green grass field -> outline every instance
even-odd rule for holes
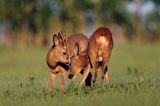
[[[59,106],[65,105],[68,106],[74,106],[72,105],[80,106],[84,105],[89,106],[89,105],[94,106],[115,106],[113,105],[120,106],[160,106],[160,44],[142,44],[129,43],[125,44],[115,44],[109,64],[109,69],[110,83],[107,85],[100,85],[98,80],[96,85],[90,88],[86,87],[78,87],[78,78],[76,82],[67,81],[67,85],[64,92],[59,93],[58,91],[60,75],[58,75],[58,79],[56,83],[56,89],[52,92],[48,92],[49,79],[50,73],[48,68],[45,62],[45,57],[47,52],[47,48],[41,48],[19,49],[10,49],[0,46],[0,106],[20,106],[24,105],[33,106],[37,105],[42,106],[46,105]]]

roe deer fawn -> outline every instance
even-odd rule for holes
[[[107,81],[109,82],[108,71],[107,63],[108,63],[111,53],[113,46],[113,42],[112,35],[108,28],[102,27],[101,27],[97,29],[90,38],[89,41],[88,46],[86,51],[80,52],[79,49],[79,44],[75,45],[74,54],[74,55],[71,59],[71,67],[70,76],[73,76],[72,79],[75,79],[77,75],[80,71],[82,69],[84,69],[84,73],[80,81],[80,85],[82,85],[89,72],[91,66],[92,67],[94,68],[94,74],[93,83],[95,83],[97,76],[97,70],[101,65],[101,72],[100,70],[101,75],[100,78],[102,83],[104,79],[104,74],[105,76]]]
[[[53,46],[51,47],[50,48],[47,54],[47,63],[51,70],[50,83],[49,88],[50,92],[53,88],[55,84],[56,75],[60,72],[62,76],[60,88],[62,91],[64,88],[65,83],[67,76],[67,71],[69,68],[67,64],[67,62],[69,62],[71,57],[73,56],[73,51],[75,44],[78,44],[80,48],[80,51],[83,51],[87,49],[88,42],[88,38],[85,35],[81,34],[74,34],[69,37],[66,39],[63,34],[61,31],[61,33],[59,32],[57,36],[56,33],[53,37]],[[90,73],[86,80],[86,85],[91,85],[91,80],[90,82],[92,75],[91,77],[91,73]]]

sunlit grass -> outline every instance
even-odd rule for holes
[[[160,94],[160,79],[159,77],[160,73],[159,69],[160,59],[160,45],[156,44],[153,45],[149,44],[143,44],[128,43],[124,44],[115,44],[109,64],[109,68],[110,84],[106,85],[100,85],[97,80],[97,84],[91,87],[81,87],[77,86],[78,79],[75,83],[68,80],[67,86],[64,91],[60,93],[58,90],[60,74],[58,77],[58,81],[56,83],[56,89],[52,92],[48,92],[49,76],[49,70],[45,62],[45,58],[47,50],[47,48],[39,48],[19,49],[10,49],[0,46],[0,105],[4,106],[6,105],[10,106],[11,105],[42,105],[40,106],[49,105],[60,106],[64,105],[69,106],[76,105],[80,106],[85,105],[90,105],[95,106],[99,105],[103,106],[110,105],[131,106],[129,105],[150,106],[156,106],[160,105],[160,100],[159,102]]]

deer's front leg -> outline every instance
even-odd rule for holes
[[[60,90],[63,90],[65,86],[67,78],[67,71],[63,69],[61,71],[61,79]]]
[[[56,73],[51,72],[50,78],[49,91],[52,91],[54,87],[56,78]]]
[[[80,81],[80,85],[82,85],[85,81],[89,73],[90,69],[90,63],[85,67],[83,75]]]
[[[54,87],[56,79],[56,75],[60,72],[60,67],[58,66],[53,70],[51,70],[50,81],[49,87],[49,91],[52,91]]]

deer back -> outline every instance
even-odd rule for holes
[[[73,56],[74,52],[74,48],[77,43],[78,45],[80,50],[79,51],[81,52],[86,50],[87,48],[89,39],[84,35],[82,34],[75,34],[71,35],[69,38],[68,36],[67,42],[69,53],[71,58]]]

